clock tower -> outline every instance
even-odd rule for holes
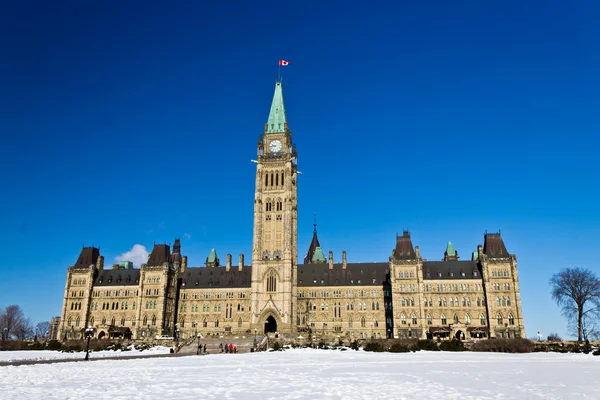
[[[292,142],[292,134],[288,127],[282,92],[282,83],[277,81],[268,120],[258,140],[255,196],[254,197],[254,220],[252,262],[252,325],[259,332],[271,332],[290,333],[295,332],[294,318],[296,306],[297,258],[297,162],[295,146]]]

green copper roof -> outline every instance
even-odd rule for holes
[[[476,251],[475,250],[472,254],[472,261],[477,261],[478,259],[478,252]]]
[[[455,256],[456,254],[456,252],[452,244],[452,242],[448,242],[447,245],[446,254],[449,256]]]
[[[217,259],[216,251],[215,249],[211,249],[209,256],[207,261],[210,263],[215,262]]]
[[[281,82],[277,82],[276,85],[272,103],[267,123],[267,128],[265,133],[281,133],[285,132],[285,125],[287,122],[282,91],[282,87]]]
[[[319,246],[320,247],[316,247],[314,254],[312,258],[312,262],[314,263],[321,262],[326,262],[326,259],[323,252],[322,248]]]

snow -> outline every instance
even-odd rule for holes
[[[71,352],[73,353],[47,350],[41,350],[37,351],[33,350],[27,350],[23,351],[0,351],[0,362],[8,362],[22,360],[40,360],[63,359],[83,359],[85,356],[85,352]],[[170,347],[160,346],[156,346],[146,350],[139,351],[132,348],[128,351],[115,351],[109,350],[93,352],[90,351],[90,357],[93,358],[109,357],[130,356],[165,354],[170,354]]]
[[[126,399],[133,398],[156,399],[170,398],[185,399],[199,398],[218,399],[487,399],[600,399],[600,387],[597,380],[600,372],[600,357],[582,354],[537,353],[521,354],[429,352],[407,353],[372,353],[357,351],[297,349],[279,352],[136,359],[132,360],[101,360],[93,362],[78,362],[0,367],[0,391],[2,399]]]

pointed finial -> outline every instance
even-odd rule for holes
[[[316,232],[317,221],[316,216],[316,211],[314,214],[314,223],[313,221],[314,232]]]

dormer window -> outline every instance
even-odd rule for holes
[[[475,269],[473,272],[473,276],[476,277],[478,276],[478,273]]]
[[[442,276],[442,274],[439,270],[437,273],[437,276],[441,278]]]
[[[455,276],[453,274],[453,271],[449,271],[449,276],[451,277]]]

